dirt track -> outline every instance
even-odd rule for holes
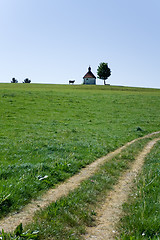
[[[107,197],[106,201],[98,212],[97,215],[97,226],[88,228],[87,230],[87,234],[84,238],[88,240],[94,239],[101,240],[114,240],[116,236],[116,224],[120,219],[122,208],[123,203],[127,200],[129,193],[134,181],[133,181],[136,177],[138,173],[141,169],[143,165],[145,157],[150,151],[154,145],[157,141],[160,141],[160,138],[151,141],[145,146],[142,152],[138,155],[131,168],[125,172],[121,178],[120,178],[119,182],[115,187],[113,191],[111,191]]]
[[[57,186],[57,188],[53,189],[52,189],[47,192],[37,200],[32,202],[25,207],[24,207],[22,211],[16,214],[12,215],[9,216],[1,220],[0,221],[0,230],[4,229],[4,231],[9,232],[10,232],[14,231],[17,226],[22,222],[23,226],[32,221],[34,215],[37,210],[44,208],[52,202],[55,201],[61,197],[68,194],[71,190],[73,190],[78,187],[83,180],[87,178],[88,178],[95,173],[99,166],[108,160],[112,158],[122,151],[125,148],[130,145],[134,142],[140,139],[146,138],[156,134],[160,133],[160,132],[156,132],[145,136],[141,138],[136,139],[130,142],[129,142],[120,148],[108,154],[108,155],[98,159],[94,162],[83,169],[77,174],[72,177],[65,182]],[[94,239],[112,239],[110,238],[96,238],[96,236],[95,235]],[[120,191],[127,192],[126,187],[123,191],[123,189]],[[90,238],[88,234],[88,236],[86,239],[93,239],[93,237]],[[111,196],[107,199],[112,199]],[[126,179],[127,175],[123,177]],[[134,175],[133,177],[129,178],[133,179]],[[113,200],[109,200],[110,202]],[[115,195],[116,197],[116,192]]]

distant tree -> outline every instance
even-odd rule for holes
[[[18,81],[14,78],[12,78],[11,83],[18,83]]]
[[[32,81],[27,78],[25,79],[24,79],[23,83],[30,83]]]
[[[98,78],[103,80],[104,81],[104,85],[106,85],[106,84],[105,80],[109,78],[108,77],[111,75],[111,71],[109,67],[108,68],[108,63],[105,63],[103,62],[99,64],[97,71]]]

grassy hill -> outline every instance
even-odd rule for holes
[[[97,158],[121,146],[125,143],[137,137],[142,136],[160,129],[160,124],[159,120],[160,112],[160,90],[156,89],[150,89],[108,86],[61,85],[29,84],[0,84],[0,126],[1,124],[0,139],[0,218],[12,211],[16,211],[20,209],[32,199],[37,197],[41,192],[64,180],[77,172],[81,168],[95,160]],[[40,180],[47,176],[43,181]]]

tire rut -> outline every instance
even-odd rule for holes
[[[22,223],[24,227],[26,225],[32,221],[36,211],[43,209],[49,205],[51,203],[58,200],[59,199],[63,196],[65,196],[71,191],[78,187],[82,181],[88,178],[94,174],[96,172],[100,165],[112,158],[118,154],[124,149],[136,141],[140,140],[141,139],[148,138],[152,136],[160,133],[160,131],[159,131],[147,135],[143,137],[135,139],[127,143],[123,146],[110,153],[105,156],[98,159],[80,171],[80,172],[64,182],[64,183],[59,184],[55,189],[51,189],[41,196],[36,200],[33,200],[27,205],[19,212],[14,214],[13,213],[6,217],[0,220],[0,231],[2,231],[2,229],[6,232],[13,232],[17,226],[21,223]]]
[[[144,160],[146,156],[151,150],[158,140],[159,141],[160,141],[160,137],[149,142],[140,153],[135,160],[130,169],[127,170],[120,178],[118,183],[114,188],[114,190],[109,193],[104,204],[102,205],[101,209],[97,211],[97,225],[94,227],[90,227],[87,229],[87,233],[84,238],[87,240],[91,240],[95,239],[100,240],[115,240],[116,238],[116,225],[120,219],[122,211],[122,205],[126,202],[131,189],[133,185],[135,179],[142,168],[144,163]]]

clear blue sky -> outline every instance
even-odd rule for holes
[[[90,64],[92,71],[96,76],[97,68],[100,62],[107,62],[112,71],[112,74],[108,81],[111,85],[118,85],[144,87],[160,88],[160,0],[75,0],[0,0],[0,82],[10,82],[13,76],[21,82],[26,78],[30,78],[33,83],[47,83],[68,84],[68,79],[75,79],[77,84],[81,84],[83,77],[87,71]],[[97,80],[98,84],[103,84],[103,81]]]

